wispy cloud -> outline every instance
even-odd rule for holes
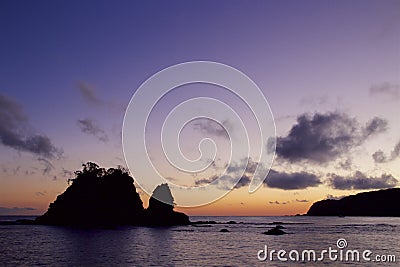
[[[387,82],[383,82],[383,83],[372,85],[370,88],[370,94],[373,95],[380,95],[389,97],[392,99],[400,99],[400,85],[398,84],[394,84]]]
[[[38,161],[43,165],[43,169],[42,170],[44,175],[46,175],[50,174],[50,173],[54,168],[53,164],[48,160],[44,158],[38,158]]]
[[[47,193],[47,191],[42,191],[44,192],[37,191],[39,192],[35,192],[35,195],[38,197],[42,197],[46,195]]]
[[[10,98],[0,94],[0,143],[15,150],[33,153],[33,154],[47,158],[59,158],[63,154],[62,150],[54,146],[50,138],[43,134],[37,134],[29,124],[29,122],[25,114],[23,114],[21,106]]]
[[[275,200],[277,201],[269,201],[268,203],[272,205],[285,205],[291,202],[287,201],[280,201],[282,202]]]
[[[120,112],[125,110],[126,106],[112,102],[112,101],[103,99],[99,96],[94,86],[90,85],[87,83],[83,82],[79,82],[77,85],[77,89],[78,89],[82,97],[85,101],[88,104],[94,107],[105,108],[111,109]]]
[[[223,121],[222,124],[220,124],[212,120],[208,119],[203,119],[196,122],[194,124],[194,130],[195,130],[211,135],[223,137],[228,138],[228,132],[231,132],[233,129],[233,125],[227,120]]]
[[[301,203],[307,203],[310,201],[306,199],[297,199],[294,201]]]
[[[97,95],[93,87],[83,82],[79,82],[77,85],[77,87],[82,96],[87,103],[93,105],[98,106],[103,105],[105,104]]]
[[[61,172],[58,174],[64,178],[68,178],[68,179],[72,177],[73,177],[73,172],[64,168],[62,168]]]
[[[97,124],[95,120],[88,118],[80,120],[78,120],[77,123],[78,126],[83,133],[89,134],[94,136],[99,140],[103,142],[107,142],[108,141],[108,137],[104,130]]]

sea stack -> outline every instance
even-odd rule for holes
[[[101,168],[95,163],[90,162],[83,165],[83,170],[75,172],[76,178],[70,179],[71,184],[49,207],[47,212],[35,220],[35,224],[57,225],[83,227],[96,227],[124,225],[161,225],[189,224],[189,220],[188,216],[182,213],[173,212],[173,198],[171,192],[166,184],[156,188],[153,194],[159,194],[168,196],[171,201],[168,205],[158,201],[152,196],[149,207],[146,211],[133,183],[133,179],[125,169],[120,167],[107,169]]]
[[[185,225],[190,224],[189,218],[185,213],[175,212],[173,209],[175,204],[174,199],[169,188],[167,184],[162,184],[157,186],[149,200],[149,206],[146,210],[147,225],[161,226],[178,225]]]

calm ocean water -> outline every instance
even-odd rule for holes
[[[0,225],[0,266],[174,266],[331,266],[400,266],[400,218],[347,217],[343,218],[333,217],[191,217],[191,221],[210,220],[221,222],[236,221],[238,224],[225,224],[190,226],[183,226],[167,228],[127,227],[112,229],[85,230],[60,227],[24,225]],[[372,250],[371,261],[377,256],[395,255],[397,262],[393,263],[366,262],[362,259],[358,262],[331,261],[326,254],[324,261],[314,262],[307,261],[293,262],[289,258],[287,262],[279,262],[275,253],[273,260],[260,261],[257,256],[258,251],[268,246],[268,250],[287,250],[286,258],[291,250],[315,250],[318,258],[322,250],[331,248],[339,250],[337,246],[337,239],[345,239],[348,246],[341,251],[358,249],[361,253],[365,250]],[[269,224],[277,221],[283,222],[287,235],[279,236],[269,236],[261,233],[273,227]],[[0,216],[0,220],[10,220],[15,218]],[[222,228],[229,229],[228,233],[219,232]]]

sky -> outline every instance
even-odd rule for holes
[[[400,186],[400,127],[398,120],[400,97],[400,1],[394,1],[151,1],[7,1],[0,2],[0,187],[0,214],[42,214],[56,197],[68,187],[67,180],[88,160],[105,167],[126,166],[122,146],[121,135],[124,113],[133,94],[146,79],[165,68],[180,63],[198,60],[218,62],[232,66],[249,76],[259,87],[268,101],[276,124],[276,157],[268,177],[255,193],[250,194],[247,187],[252,173],[251,164],[265,164],[251,161],[237,187],[218,201],[196,208],[178,208],[191,215],[291,215],[305,213],[314,201],[327,198],[335,198],[359,192]],[[184,100],[200,96],[215,97],[237,110],[244,121],[249,121],[250,135],[253,130],[250,111],[235,96],[216,86],[201,84],[192,84],[177,89],[165,96],[150,116],[149,152],[157,162],[163,161],[158,132],[168,111]],[[201,120],[188,125],[182,133],[183,152],[196,159],[198,141],[207,135],[219,142],[221,157],[226,156],[230,146],[218,125]],[[218,165],[188,180],[164,164],[160,166],[162,174],[178,183],[198,185],[211,181],[225,164],[223,160]],[[231,169],[226,172],[227,179],[238,174]],[[146,206],[148,196],[138,189]]]

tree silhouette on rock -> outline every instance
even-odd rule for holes
[[[50,204],[47,212],[36,219],[36,223],[40,224],[59,225],[90,227],[95,226],[124,225],[164,225],[158,223],[160,221],[166,222],[166,225],[173,225],[180,221],[166,221],[161,218],[156,217],[162,214],[166,214],[167,218],[176,218],[183,215],[178,215],[174,216],[173,206],[160,206],[157,204],[150,205],[155,209],[144,210],[142,202],[133,183],[133,179],[129,174],[127,170],[121,167],[105,169],[91,162],[82,165],[84,169],[75,172],[75,178],[70,180],[71,184],[54,202]],[[168,188],[170,196],[173,203],[173,198]],[[157,223],[151,221],[157,219]]]

